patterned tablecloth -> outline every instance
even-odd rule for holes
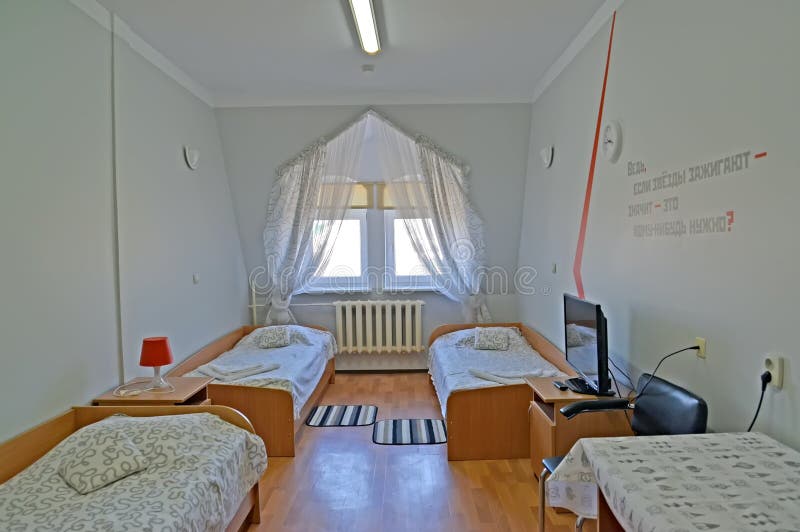
[[[626,531],[644,532],[725,531],[779,531],[788,532],[800,530],[800,453],[760,433],[720,433],[696,435],[581,439],[577,442],[547,482],[547,501],[549,506],[565,507],[586,518],[596,518],[599,488],[616,518]]]

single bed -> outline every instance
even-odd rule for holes
[[[538,332],[520,323],[444,324],[433,331],[429,340],[430,374],[447,424],[449,460],[468,460],[525,458],[530,456],[530,438],[528,408],[532,399],[532,389],[526,384],[503,385],[481,379],[470,374],[469,369],[493,372],[508,377],[514,374],[539,374],[543,376],[576,376],[561,351]],[[462,336],[475,327],[503,327],[516,328],[521,335],[520,342],[524,342],[530,350],[526,359],[509,352],[481,352],[464,343]],[[491,363],[491,358],[503,358],[499,364]],[[459,331],[466,331],[455,335]]]
[[[270,456],[295,457],[295,441],[311,409],[317,405],[328,384],[334,382],[336,345],[333,337],[325,328],[313,326],[302,327],[290,324],[292,342],[286,347],[265,350],[258,347],[258,337],[261,326],[244,326],[220,338],[172,369],[167,376],[202,376],[197,371],[198,367],[213,361],[224,363],[228,365],[249,360],[265,364],[276,363],[281,366],[274,370],[225,383],[214,381],[208,385],[208,396],[212,403],[232,407],[246,415],[264,441]]]
[[[245,417],[229,407],[207,405],[203,406],[151,406],[77,407],[1,445],[0,454],[0,529],[9,531],[46,530],[179,530],[236,531],[249,522],[259,522],[258,481],[266,468],[267,460],[265,446]],[[100,487],[108,481],[85,467],[77,474],[64,476],[63,467],[77,452],[85,454],[72,461],[73,466],[81,467],[94,456],[114,460],[116,470],[130,470],[130,456],[109,443],[113,435],[123,435],[128,443],[134,445],[144,463],[141,470]],[[79,479],[77,486],[86,488],[86,482],[95,483],[82,494],[64,478]],[[85,453],[97,449],[96,455]]]

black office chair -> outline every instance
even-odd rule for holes
[[[706,433],[708,409],[706,402],[700,397],[679,386],[649,374],[643,374],[638,381],[637,389],[642,390],[633,403],[624,398],[582,401],[565,406],[559,410],[568,420],[580,414],[602,411],[632,410],[631,427],[636,436],[646,436]],[[545,479],[559,466],[564,456],[545,458],[543,464],[544,468],[539,478],[539,514],[540,532],[545,531]],[[576,523],[576,530],[580,530],[584,520],[580,517]]]

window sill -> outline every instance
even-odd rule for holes
[[[356,288],[344,290],[340,289],[323,287],[315,288],[310,288],[295,295],[342,295],[355,294],[398,295],[416,293],[437,293],[436,287],[418,286],[413,287],[389,287],[381,289],[361,288]]]
[[[392,294],[414,293],[419,292],[427,293],[428,292],[437,292],[436,288],[428,286],[410,286],[406,287],[401,286],[397,287],[388,287],[383,289],[383,293]]]
[[[316,287],[314,288],[310,288],[302,292],[297,293],[296,295],[336,295],[359,294],[363,294],[372,292],[371,288],[360,288],[360,287],[344,289],[340,289],[327,287]]]

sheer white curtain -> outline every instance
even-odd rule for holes
[[[482,222],[470,205],[464,179],[467,168],[423,136],[412,138],[371,109],[329,141],[322,139],[308,147],[294,159],[280,168],[271,194],[264,237],[267,279],[267,323],[287,323],[294,319],[289,309],[292,295],[305,289],[317,273],[325,270],[346,212],[352,202],[353,185],[358,182],[385,181],[387,191],[396,205],[397,217],[403,219],[413,247],[432,276],[435,288],[450,299],[461,303],[466,322],[491,320],[485,301],[484,280],[485,251]]]
[[[322,139],[308,147],[294,159],[281,167],[276,181],[273,186],[267,212],[267,220],[263,237],[266,257],[267,297],[266,324],[288,323],[294,319],[289,308],[292,296],[306,288],[316,272],[323,271],[328,262],[344,216],[352,201],[353,189],[353,176],[360,160],[365,123],[357,122],[328,142]]]
[[[396,207],[397,217],[403,219],[413,247],[431,275],[436,289],[448,298],[461,303],[465,322],[491,321],[482,285],[485,275],[485,250],[482,221],[470,204],[464,180],[465,168],[460,162],[423,137],[412,138],[378,115],[373,114],[373,133],[382,148],[380,152],[380,168],[387,189]]]

